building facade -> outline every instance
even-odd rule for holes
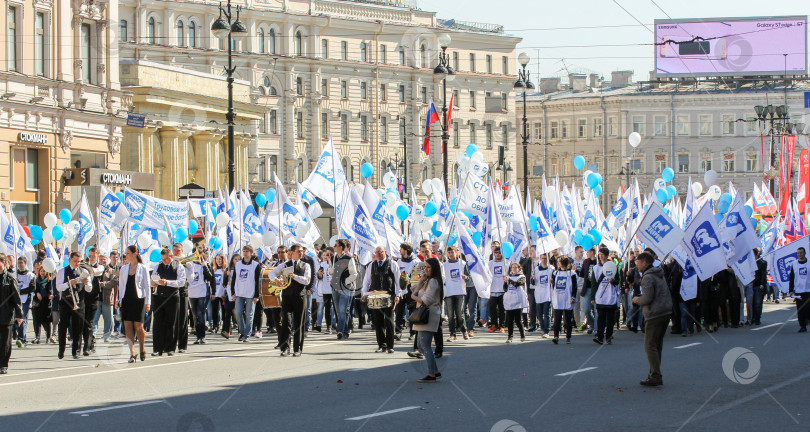
[[[80,189],[66,186],[67,169],[80,167],[117,169],[120,164],[122,129],[131,100],[119,87],[117,45],[110,24],[116,21],[118,13],[117,2],[50,0],[7,0],[3,14],[7,27],[0,37],[0,168],[0,203],[10,207],[23,224],[40,224],[45,213],[74,207],[80,197]]]
[[[248,89],[236,114],[244,114],[237,127],[245,153],[247,169],[239,173],[241,181],[260,191],[272,185],[274,173],[291,190],[310,173],[323,146],[332,138],[342,159],[343,168],[351,181],[361,181],[359,166],[368,161],[376,167],[372,183],[378,186],[381,173],[392,167],[407,185],[419,184],[423,179],[442,176],[440,126],[433,124],[431,156],[421,153],[425,119],[431,98],[441,111],[443,95],[440,79],[432,72],[438,61],[438,36],[446,32],[453,39],[447,51],[456,74],[447,79],[447,98],[454,101],[448,153],[451,172],[458,156],[470,142],[477,144],[495,170],[499,146],[506,146],[507,161],[515,166],[514,92],[515,48],[520,39],[506,35],[500,26],[439,20],[433,12],[421,11],[408,1],[285,0],[276,2],[254,1],[241,4],[239,17],[249,31],[247,36],[233,43],[235,78]],[[210,28],[219,15],[218,4],[193,0],[186,2],[155,1],[148,4],[122,0],[117,27],[119,33],[122,68],[129,64],[159,64],[209,77],[223,77],[227,58],[225,42],[214,37]],[[187,123],[186,134],[206,134],[206,142],[221,143],[224,114],[210,109]],[[133,83],[136,110],[174,130],[178,122],[153,106],[141,105]],[[182,164],[166,164],[161,178],[187,175]],[[193,95],[198,89],[183,87],[186,83],[165,80],[165,87]],[[140,160],[139,169],[150,171],[160,168],[153,161]],[[168,189],[184,182],[172,180]],[[167,188],[158,195],[172,197]],[[208,179],[215,175],[197,174]]]
[[[573,159],[579,155],[584,156],[589,169],[603,173],[603,207],[614,203],[619,187],[638,180],[643,193],[651,193],[654,182],[668,166],[677,173],[673,182],[682,198],[686,196],[689,180],[702,183],[706,171],[713,169],[718,172],[718,182],[723,188],[731,180],[747,198],[751,195],[752,183],[763,181],[763,171],[769,171],[770,142],[773,136],[777,152],[779,136],[771,133],[770,122],[758,122],[754,106],[759,105],[789,105],[790,123],[798,124],[798,137],[794,159],[798,161],[799,149],[807,147],[806,118],[810,111],[804,107],[804,92],[810,90],[810,82],[788,80],[786,89],[784,80],[728,79],[724,82],[705,81],[658,83],[631,83],[629,71],[614,72],[611,82],[586,81],[586,76],[569,76],[569,88],[560,88],[559,79],[541,81],[540,93],[529,96],[527,114],[529,126],[529,182],[533,196],[540,194],[543,173],[549,179],[559,176],[562,183],[581,182],[583,174],[574,167]],[[637,131],[643,138],[637,149],[629,146],[628,135]],[[517,118],[522,121],[522,108]]]

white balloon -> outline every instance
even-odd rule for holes
[[[216,224],[219,228],[223,228],[227,226],[230,221],[230,219],[227,213],[222,212],[217,215],[215,220]]]
[[[703,192],[703,185],[698,182],[694,182],[692,185],[692,191],[695,198],[699,197]]]
[[[79,222],[76,220],[74,220],[69,223],[69,226],[74,233],[78,233],[79,232],[81,227]]]
[[[385,203],[386,207],[390,209],[393,208],[399,204],[399,198],[395,192],[390,191],[386,193],[386,198]]]
[[[484,164],[481,169],[481,172],[480,177],[482,177],[486,175],[489,171],[489,169],[488,165]]]
[[[337,239],[338,241],[338,236],[332,236],[329,240],[329,245],[330,247],[334,247],[336,243]]]
[[[564,231],[560,231],[555,235],[555,239],[557,243],[558,243],[560,247],[564,247],[568,244],[569,238],[568,234]]]
[[[263,238],[261,234],[257,233],[254,233],[250,235],[249,244],[256,249],[260,249],[263,245]]]
[[[300,238],[304,236],[308,231],[309,229],[309,225],[304,221],[300,221],[296,227],[295,232],[295,236]]]
[[[458,164],[462,164],[466,161],[464,160],[469,160],[469,157],[466,156],[466,153],[462,152],[460,153],[458,153],[457,160]]]
[[[607,261],[603,266],[603,272],[606,278],[613,278],[616,274],[617,269],[617,265],[612,261]]]
[[[262,239],[264,246],[268,247],[272,247],[275,246],[278,239],[275,233],[268,231],[263,234]]]
[[[392,189],[396,188],[398,184],[397,177],[392,173],[391,172],[387,172],[383,177],[383,183],[387,188]]]
[[[172,243],[168,233],[164,231],[160,231],[158,234],[158,240],[161,246],[165,246],[168,247],[172,245]]]
[[[183,255],[187,256],[192,254],[194,250],[194,245],[192,241],[188,239],[187,239],[182,242]]]
[[[637,132],[633,132],[629,135],[628,140],[630,145],[634,148],[638,147],[640,144],[642,139],[641,135]]]
[[[718,175],[716,171],[712,169],[713,170],[708,170],[704,175],[704,182],[706,186],[710,187],[716,184],[717,182]]]
[[[52,273],[56,271],[56,263],[53,258],[48,257],[44,259],[42,263],[42,267],[49,273]]]
[[[442,180],[437,178],[433,178],[435,179],[432,179],[432,183],[434,190],[439,191],[443,191],[444,189],[444,184]]]
[[[43,241],[46,243],[51,243],[55,241],[55,240],[52,235],[52,227],[46,228],[48,229],[43,230]]]
[[[722,192],[721,188],[717,185],[712,185],[709,189],[708,193],[710,197],[710,198],[714,200],[719,199],[722,194]]]
[[[476,151],[471,157],[471,160],[477,162],[483,162],[484,160],[484,155],[480,151]]]
[[[56,215],[54,213],[50,212],[45,215],[44,221],[46,228],[50,228],[54,226],[58,223],[58,219]]]
[[[662,179],[658,178],[660,179],[656,179],[654,183],[654,188],[656,191],[660,189],[666,188],[666,182]]]
[[[432,226],[432,222],[429,218],[424,218],[420,224],[420,227],[422,231],[426,232],[430,230]]]
[[[150,235],[146,233],[143,233],[138,237],[137,242],[138,246],[142,249],[145,249],[149,247],[152,243],[152,239]]]
[[[551,187],[547,187],[543,193],[544,195],[543,197],[546,201],[550,203],[554,203],[556,200],[557,195],[555,190]]]
[[[422,182],[422,190],[424,194],[428,196],[432,195],[433,191],[432,188],[432,184],[430,180],[426,178],[426,180]]]

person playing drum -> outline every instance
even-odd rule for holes
[[[391,298],[391,302],[385,307],[378,309],[372,309],[372,318],[376,333],[378,348],[375,352],[383,352],[394,353],[394,308],[400,299],[401,291],[399,280],[400,272],[399,265],[393,260],[388,258],[386,250],[382,246],[378,246],[375,251],[375,260],[368,266],[363,283],[362,296],[363,301],[368,301],[369,291],[382,291]]]

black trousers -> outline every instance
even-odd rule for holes
[[[498,296],[491,296],[489,300],[489,310],[490,320],[491,324],[497,328],[505,326],[505,311],[503,303],[503,295]]]
[[[536,328],[538,323],[537,322],[536,306],[534,293],[534,289],[529,289],[527,294],[529,306],[528,317],[528,326],[531,328]]]
[[[379,348],[393,349],[394,345],[394,306],[381,309],[371,309],[372,315],[372,321],[375,328],[377,344]]]
[[[603,342],[607,338],[608,340],[612,338],[616,317],[617,308],[597,308],[597,329],[596,338]]]
[[[800,327],[806,327],[810,321],[810,293],[799,293],[800,298],[796,299],[797,314],[798,320]]]
[[[0,367],[8,368],[10,358],[12,350],[12,334],[13,324],[11,325],[0,325]]]
[[[98,309],[98,305],[99,301],[97,296],[89,297],[91,296],[86,296],[84,300],[84,318],[85,324],[83,329],[84,351],[89,352],[95,349],[95,338],[93,334],[95,318],[96,313]]]
[[[553,311],[554,319],[553,329],[554,333],[554,338],[558,338],[561,330],[561,324],[564,325],[565,332],[566,338],[570,339],[571,337],[573,322],[573,310],[569,309],[561,310],[556,309]]]
[[[262,331],[264,315],[264,309],[260,301],[255,304],[253,319],[252,327],[253,333]]]
[[[180,299],[178,295],[164,296],[152,295],[152,308],[153,323],[152,327],[153,341],[153,351],[159,353],[175,351],[177,343],[177,333],[176,328],[178,315],[177,310]]]
[[[508,330],[508,338],[512,340],[513,334],[514,326],[517,326],[519,330],[521,338],[525,337],[523,325],[522,327],[521,322],[522,309],[517,309],[513,310],[506,310],[506,323]]]
[[[304,324],[306,313],[306,296],[285,296],[282,301],[281,316],[281,324],[278,330],[278,335],[280,343],[280,349],[283,351],[290,349],[291,338],[292,344],[293,352],[301,352],[303,347],[305,329]]]
[[[222,331],[230,333],[232,325],[233,319],[233,311],[235,306],[234,302],[227,300],[222,300],[222,323],[221,327]]]
[[[80,300],[78,309],[74,310],[70,304],[60,301],[59,308],[60,320],[58,326],[58,334],[59,354],[64,354],[65,349],[68,326],[70,326],[72,339],[71,352],[74,356],[78,353],[81,342],[85,323],[85,316],[84,303]],[[66,295],[70,295],[66,290]]]
[[[211,302],[211,315],[210,319],[214,328],[219,328],[221,319],[220,314],[222,307],[222,300],[216,296]]]
[[[324,304],[323,311],[324,309],[323,315],[327,329],[332,329],[333,303],[332,294],[323,294],[323,306]]]
[[[189,310],[189,302],[187,294],[180,294],[176,311],[177,315],[176,323],[175,327],[176,331],[172,347],[182,350],[186,350],[188,345],[189,327],[190,323],[189,318],[190,317]]]
[[[402,333],[406,323],[404,315],[407,308],[408,301],[404,298],[399,301],[395,307],[395,329],[396,333]]]

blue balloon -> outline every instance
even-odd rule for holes
[[[603,191],[602,188],[603,187],[599,184],[597,184],[592,190],[595,196],[598,197],[600,196]]]
[[[593,174],[596,176],[597,180],[597,184],[601,185],[603,181],[603,178],[601,174],[597,172]]]
[[[480,247],[481,246],[482,236],[481,232],[474,232],[472,235],[472,239],[475,244]]]
[[[442,231],[439,231],[438,228],[437,222],[434,222],[431,229],[433,235],[437,237],[439,237],[442,235]]]
[[[72,217],[72,212],[68,209],[62,209],[59,214],[59,217],[63,224],[67,224],[71,221]]]
[[[538,231],[539,229],[539,225],[537,216],[533,215],[532,214],[529,218],[529,229],[533,231]]]
[[[589,173],[586,179],[588,186],[592,189],[596,187],[599,183],[598,182],[598,178],[595,173]]]
[[[579,155],[574,158],[574,165],[577,170],[581,170],[585,167],[586,163],[586,161],[584,157],[580,155]]]
[[[29,231],[33,240],[41,240],[43,236],[43,232],[42,228],[36,225],[32,225],[29,227]]]
[[[733,200],[733,198],[730,193],[727,192],[722,194],[719,200],[721,202],[728,202],[730,205]]]
[[[188,238],[188,230],[186,230],[186,228],[181,227],[176,230],[174,234],[174,238],[176,243],[180,243],[184,241]]]
[[[666,189],[658,189],[656,192],[656,196],[659,202],[662,204],[666,203],[669,197],[667,192]]]
[[[730,205],[730,203],[726,201],[720,201],[717,208],[720,213],[724,213],[728,212]]]
[[[594,240],[594,245],[597,245],[601,243],[602,237],[601,233],[597,230],[596,229],[592,229],[589,233],[588,235],[592,237]]]
[[[454,233],[450,235],[447,242],[447,245],[450,246],[454,245],[457,241],[458,239],[458,235],[455,233]]]
[[[370,163],[367,162],[362,164],[361,169],[361,176],[366,179],[372,176],[374,171],[374,166]]]
[[[116,191],[115,195],[119,200],[119,201],[123,202],[124,200],[124,196],[123,192],[119,192],[121,191],[117,192]]]
[[[268,202],[273,202],[275,199],[276,194],[276,190],[273,188],[268,188],[265,192],[264,194],[267,201]]]
[[[256,203],[256,204],[259,208],[263,208],[267,203],[268,202],[265,195],[261,194],[258,194],[255,199]]]
[[[504,258],[509,259],[512,255],[514,252],[514,245],[510,242],[506,242],[502,243],[501,247],[501,251],[504,257]]]
[[[647,212],[649,208],[649,204],[646,204],[644,207],[645,214]]]
[[[584,234],[582,230],[580,229],[576,229],[574,235],[574,237],[575,243],[580,244],[581,244]]]
[[[41,241],[41,239],[40,239],[35,238],[31,240],[31,244],[35,246],[39,244]]]
[[[188,233],[191,235],[195,234],[198,231],[199,227],[198,221],[194,219],[190,219],[189,224]]]
[[[752,217],[753,213],[753,209],[751,206],[747,205],[745,207],[746,214],[750,217]]]
[[[751,223],[753,228],[756,229],[757,227],[758,222],[756,218],[752,217],[751,216],[750,221]]]
[[[669,185],[666,187],[667,195],[668,193],[668,198],[671,199],[677,196],[677,188],[673,185]]]
[[[725,215],[723,214],[725,213],[716,213],[715,216],[716,222],[719,223],[721,222]]]
[[[156,263],[160,262],[161,258],[160,250],[158,249],[154,249],[150,254],[150,260],[152,263]]]
[[[408,206],[404,204],[400,204],[397,208],[396,211],[396,215],[399,220],[406,220],[410,214],[410,210]]]
[[[435,202],[431,201],[429,201],[429,202],[425,204],[424,211],[424,215],[427,217],[431,217],[436,214],[437,210],[437,206]]]
[[[590,235],[584,235],[580,244],[585,250],[589,250],[593,248],[595,245],[595,239]]]
[[[674,178],[675,173],[673,169],[668,167],[662,171],[662,177],[667,183],[671,182]]]
[[[472,155],[478,151],[478,148],[476,144],[472,144],[471,142],[466,148],[466,156],[471,157],[472,157]]]
[[[52,237],[53,237],[55,241],[59,241],[63,238],[64,234],[64,229],[60,226],[56,225],[51,228],[52,232]]]

